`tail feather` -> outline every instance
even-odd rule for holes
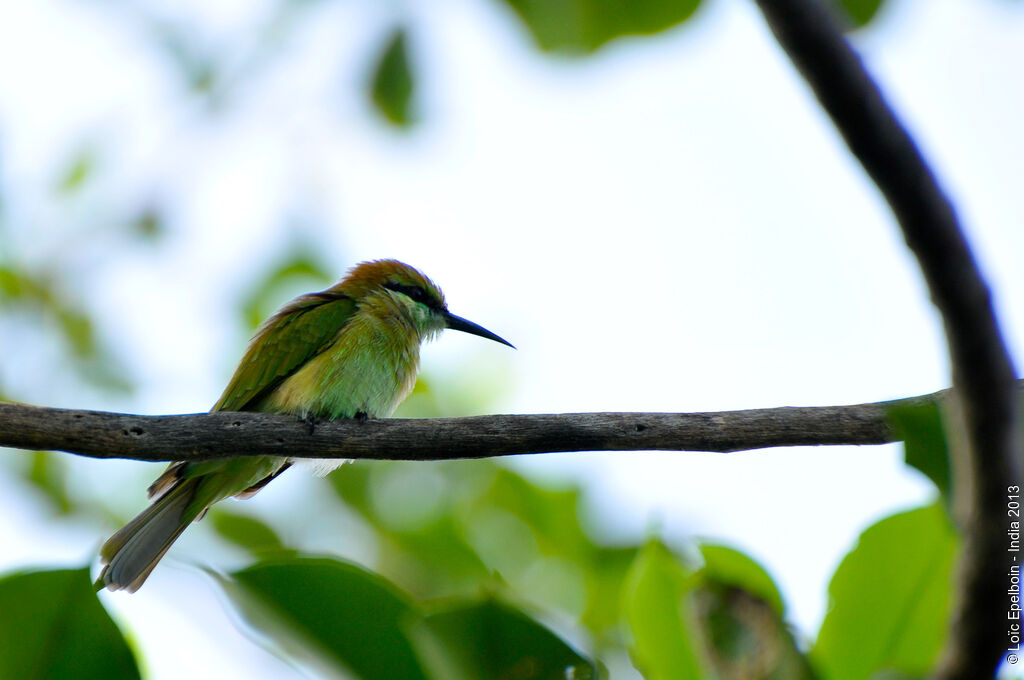
[[[96,582],[97,588],[120,589],[133,593],[141,586],[159,561],[178,537],[201,512],[189,507],[193,504],[199,479],[193,478],[178,481],[147,508],[111,537],[102,547],[100,554],[104,566]]]

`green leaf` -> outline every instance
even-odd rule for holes
[[[474,591],[479,582],[490,578],[490,572],[467,541],[462,527],[453,514],[451,505],[463,494],[472,494],[479,472],[492,468],[493,464],[487,461],[468,461],[455,464],[375,461],[356,461],[327,478],[340,498],[373,526],[381,540],[377,569],[406,589],[421,596],[443,596]],[[402,495],[403,481],[410,475],[426,480],[431,488],[422,494],[413,493],[407,498]],[[430,498],[437,494],[441,502],[440,507]]]
[[[481,415],[492,411],[492,407],[508,389],[508,385],[513,378],[502,365],[485,359],[482,354],[465,358],[457,367],[452,367],[442,374],[425,371],[420,373],[413,391],[395,412],[394,417],[411,418],[450,417]]]
[[[634,547],[622,548],[598,548],[584,565],[585,582],[587,597],[585,609],[580,619],[581,623],[597,636],[610,637],[616,633],[621,618],[623,599],[623,587],[627,574],[639,551]]]
[[[35,451],[30,454],[28,467],[25,471],[25,478],[45,494],[59,514],[65,515],[71,513],[73,509],[73,504],[67,488],[67,462],[59,455],[52,452],[42,451]]]
[[[479,584],[501,579],[523,592],[530,601],[580,617],[595,634],[614,636],[620,613],[622,579],[636,555],[636,548],[607,549],[596,546],[579,525],[579,489],[572,487],[545,489],[490,461],[465,461],[453,463],[356,462],[328,478],[341,498],[371,524],[381,537],[379,570],[411,592],[426,597],[476,592]],[[410,489],[410,483],[423,482],[429,489]]]
[[[526,24],[540,48],[545,51],[567,54],[584,54],[592,52],[613,39],[629,35],[647,35],[661,32],[689,18],[699,8],[700,0],[647,0],[640,2],[633,0],[504,0]]]
[[[181,26],[168,22],[158,22],[153,27],[155,44],[163,49],[170,60],[177,68],[180,75],[194,93],[210,95],[223,79],[208,48],[199,44],[196,34]]]
[[[875,16],[883,3],[883,0],[832,0],[853,23],[855,27],[859,28],[864,26],[870,22]]]
[[[887,414],[889,421],[897,434],[904,441],[905,459],[906,463],[916,468],[933,481],[945,499],[951,498],[952,479],[950,469],[950,454],[947,444],[940,406],[935,401],[916,405],[899,405],[891,407]]]
[[[703,652],[690,597],[690,571],[659,541],[651,541],[640,552],[629,571],[624,589],[624,614],[633,639],[630,651],[634,663],[647,680],[688,680],[708,677]]]
[[[132,384],[124,375],[119,363],[99,341],[89,316],[77,308],[76,301],[66,295],[48,274],[24,271],[0,264],[0,303],[9,302],[35,319],[43,318],[54,322],[64,338],[75,367],[86,380],[101,388],[122,391],[130,390]]]
[[[78,680],[99,680],[140,678],[133,654],[116,626],[98,600],[86,569],[32,572],[20,572],[0,578],[0,680],[30,680],[74,678]]]
[[[218,506],[211,512],[209,520],[217,533],[230,542],[256,556],[264,555],[269,552],[280,551],[286,549],[275,531],[269,526],[263,522],[250,516],[229,511]]]
[[[587,588],[594,582],[586,577],[598,550],[580,526],[578,511],[580,493],[578,487],[548,488],[537,485],[507,469],[496,467],[490,482],[477,497],[457,508],[457,516],[463,527],[468,541],[484,563],[536,604],[560,609],[575,617],[583,616],[587,608],[590,595]]]
[[[97,165],[97,155],[94,149],[89,146],[78,151],[70,161],[61,174],[56,187],[57,192],[66,195],[74,193],[81,188],[94,173]]]
[[[708,658],[718,677],[724,680],[811,680],[814,675],[809,663],[797,644],[782,615],[783,603],[773,582],[766,572],[748,557],[728,548],[706,545],[701,548],[705,558],[705,565],[699,573],[701,585],[694,592],[694,607],[707,643]]]
[[[708,640],[708,655],[717,676],[723,680],[810,680],[814,678],[813,670],[797,645],[787,625],[768,603],[738,587],[719,584],[700,588],[695,594],[694,600],[702,629]]]
[[[414,89],[414,81],[409,58],[406,33],[404,29],[396,29],[389,37],[374,67],[371,85],[371,99],[377,110],[387,121],[398,127],[407,128],[414,123],[411,110],[411,106]]]
[[[166,231],[165,217],[160,209],[155,205],[148,205],[139,212],[130,220],[129,225],[131,232],[148,241],[153,241],[161,237]]]
[[[576,485],[563,488],[544,488],[505,468],[497,468],[491,486],[478,501],[480,506],[487,506],[506,510],[520,519],[532,530],[539,544],[541,552],[576,559],[588,554],[595,547],[581,528],[578,514],[580,490]],[[474,508],[474,515],[479,508]]]
[[[912,675],[922,675],[930,669],[945,640],[950,609],[952,570],[956,539],[945,512],[937,504],[886,518],[864,531],[855,548],[840,563],[829,587],[831,605],[810,655],[823,677],[833,680],[860,680],[880,671],[891,670]]]
[[[88,359],[96,357],[99,352],[98,345],[91,320],[83,313],[54,299],[53,304],[53,310],[71,349],[74,355],[80,359]]]
[[[221,581],[226,591],[249,623],[293,654],[333,665],[364,680],[426,679],[402,627],[418,616],[415,607],[405,594],[383,578],[355,565],[325,558],[282,558],[258,563]]]
[[[298,246],[265,274],[263,278],[251,291],[242,304],[242,313],[249,328],[254,329],[267,319],[281,303],[283,298],[309,292],[309,288],[328,284],[332,277],[318,255],[311,249],[305,246]]]
[[[476,591],[479,584],[491,579],[491,573],[466,541],[451,515],[446,514],[430,525],[410,532],[392,532],[383,534],[378,566],[381,572],[394,579],[405,588],[422,597],[435,597]]]
[[[18,301],[32,301],[45,299],[49,294],[48,285],[38,279],[27,272],[16,269],[10,265],[4,266],[0,264],[0,299],[6,299]]]
[[[549,630],[518,610],[490,598],[482,603],[448,608],[431,614],[412,629],[411,636],[432,680],[495,680],[499,679],[532,680],[589,680],[597,677],[596,667]]]
[[[768,603],[779,617],[784,617],[785,607],[775,583],[762,566],[749,557],[733,549],[724,546],[711,544],[701,544],[700,549],[705,563],[700,575],[719,583],[738,587]]]
[[[331,474],[326,478],[340,499],[367,520],[374,521],[373,506],[370,498],[369,481],[372,470],[376,462],[357,460],[344,466],[341,470]],[[384,461],[383,465],[391,464]]]

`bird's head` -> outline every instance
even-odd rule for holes
[[[472,334],[514,347],[501,337],[474,323],[449,312],[442,292],[439,287],[417,269],[396,260],[377,260],[357,264],[339,286],[362,306],[371,308],[377,313],[387,313],[396,311],[410,322],[422,338],[427,338],[447,328]]]

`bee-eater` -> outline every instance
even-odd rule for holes
[[[391,259],[357,264],[342,281],[329,289],[295,298],[267,320],[255,334],[234,374],[212,411],[254,411],[290,414],[313,421],[319,419],[388,417],[412,389],[418,372],[420,344],[448,327],[513,346],[497,335],[448,311],[441,289],[415,268]],[[290,458],[262,456],[174,463],[148,488],[152,504],[104,543],[100,553],[103,568],[96,582],[98,588],[137,590],[180,534],[213,504],[230,496],[249,498],[292,464]]]

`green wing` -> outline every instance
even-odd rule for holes
[[[316,355],[331,346],[341,329],[355,315],[356,303],[344,294],[326,291],[302,296],[294,300],[265,322],[254,337],[226,389],[212,410],[235,411],[249,410],[262,398]]]

